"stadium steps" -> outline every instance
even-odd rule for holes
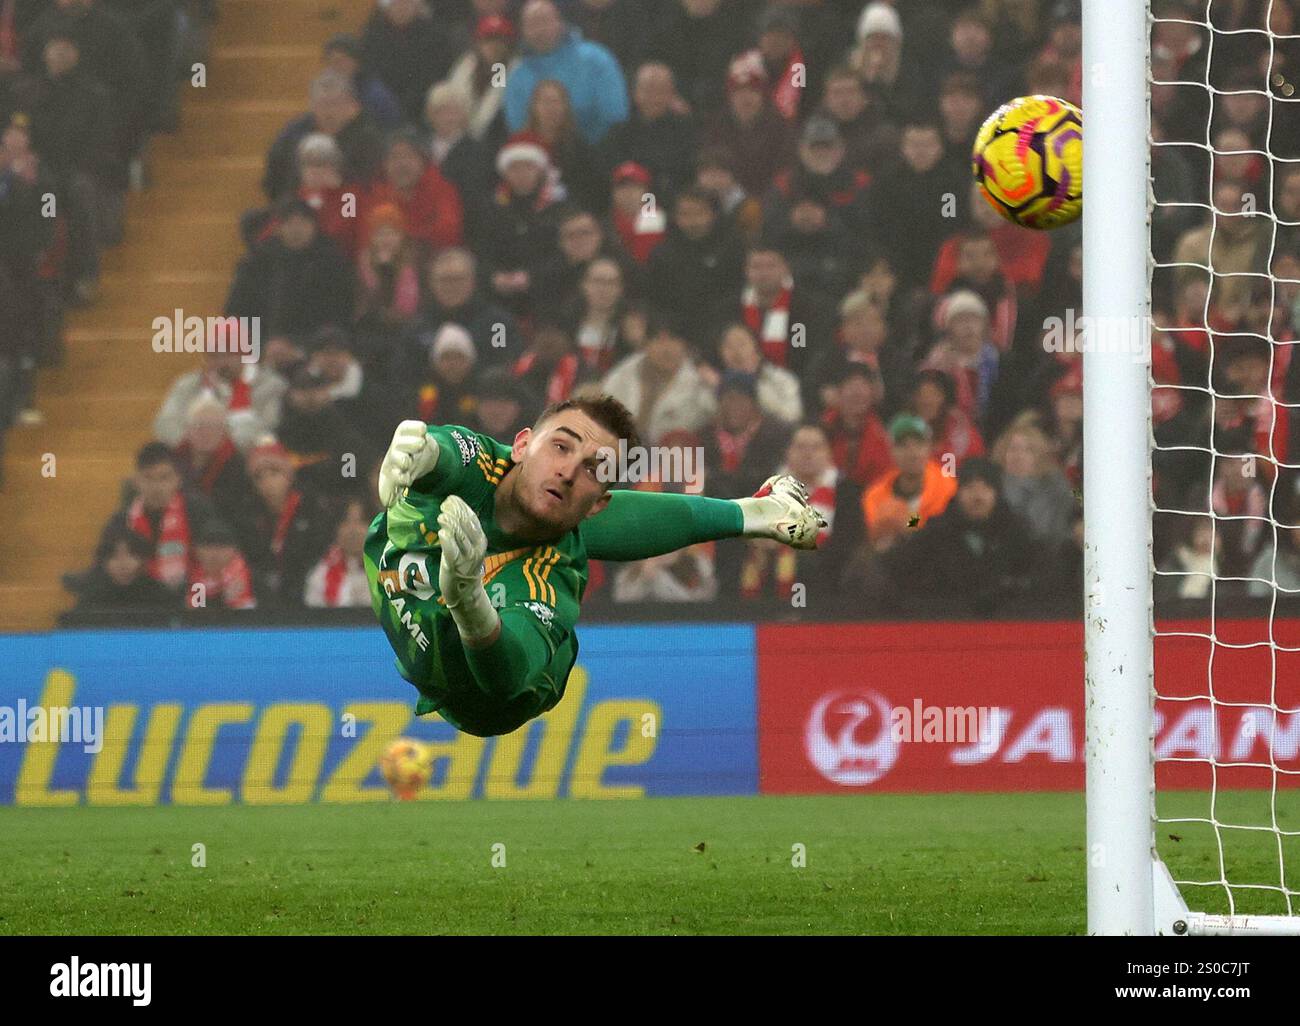
[[[370,8],[369,0],[223,0],[213,36],[204,89],[183,89],[180,132],[153,138],[148,153],[150,187],[127,198],[125,243],[105,255],[100,294],[93,306],[68,312],[64,366],[40,371],[35,405],[46,417],[39,427],[13,426],[7,437],[0,514],[0,631],[37,631],[52,628],[57,614],[72,604],[60,581],[62,574],[88,566],[100,530],[117,505],[122,479],[131,473],[134,452],[151,437],[152,419],[171,381],[197,364],[195,356],[153,353],[151,321],[178,308],[197,315],[219,313],[241,245],[236,227],[240,213],[261,201],[259,186],[265,152],[282,124],[305,107],[306,86],[318,68],[322,43],[336,32],[359,31]],[[54,457],[52,476],[41,473],[48,453]]]

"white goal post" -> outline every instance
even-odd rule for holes
[[[1084,352],[1084,515],[1087,880],[1087,931],[1092,935],[1300,934],[1300,903],[1293,908],[1284,850],[1297,834],[1277,826],[1278,770],[1269,733],[1267,762],[1254,768],[1273,772],[1272,822],[1256,828],[1276,842],[1280,881],[1252,885],[1271,895],[1286,914],[1243,914],[1233,895],[1226,873],[1221,828],[1242,829],[1220,821],[1215,805],[1221,767],[1217,754],[1210,760],[1209,815],[1185,819],[1160,819],[1156,802],[1156,705],[1153,532],[1151,372],[1150,355],[1152,292],[1151,214],[1150,47],[1152,20],[1150,0],[1085,0],[1083,7],[1083,112],[1084,120],[1083,303],[1091,338]],[[1157,823],[1163,845],[1173,831],[1165,823],[1199,823],[1218,843],[1218,879],[1185,881],[1182,892],[1157,851]],[[1202,885],[1226,892],[1227,914],[1211,914],[1188,909],[1202,898]],[[1280,715],[1294,712],[1277,704],[1275,650],[1273,691],[1261,684],[1260,709],[1271,710],[1275,729]],[[1198,28],[1213,36],[1209,0],[1199,0]],[[1217,704],[1212,663],[1207,696],[1212,718]],[[1211,220],[1217,218],[1207,181],[1205,208]],[[1204,147],[1212,167],[1214,155],[1207,124]],[[1216,94],[1207,78],[1204,84],[1211,113]],[[1217,646],[1211,611],[1209,647]],[[1218,454],[1207,441],[1210,463]]]

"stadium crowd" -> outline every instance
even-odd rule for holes
[[[225,314],[260,319],[261,361],[218,352],[173,384],[89,571],[70,582],[79,595],[68,624],[144,615],[196,617],[194,584],[204,584],[205,609],[309,610],[368,606],[360,547],[375,506],[373,478],[393,427],[404,418],[466,425],[506,441],[550,402],[589,391],[613,393],[633,410],[647,445],[703,455],[702,469],[639,485],[739,497],[779,470],[799,476],[830,523],[815,554],[758,541],[709,544],[638,564],[595,566],[584,606],[599,616],[639,615],[672,604],[739,617],[1010,617],[1076,613],[1082,596],[1082,261],[1079,225],[1041,234],[1004,222],[973,186],[969,152],[979,124],[1002,101],[1031,92],[1082,100],[1081,30],[1078,0],[569,0],[378,0],[366,23],[327,42],[301,114],[283,128],[266,157],[263,204],[240,221],[248,250],[233,274]],[[1300,129],[1282,86],[1300,72],[1294,35],[1293,0],[1213,2],[1213,46],[1200,1],[1156,0],[1152,76],[1152,86],[1154,474],[1159,599],[1206,599],[1216,572],[1218,595],[1300,588],[1300,531],[1272,527],[1300,522],[1288,452],[1288,404],[1300,403],[1300,365],[1289,360],[1300,317]],[[167,95],[117,80],[125,63],[146,78],[152,61],[122,61],[128,41],[99,32],[76,74],[81,95],[140,96],[111,120],[58,113],[60,51],[79,40],[61,21],[91,10],[107,24],[146,2],[0,0],[0,60],[5,60],[3,12],[17,10],[18,98],[0,150],[0,205],[32,178],[26,151],[90,196],[117,188],[134,140],[167,112],[147,108]],[[91,298],[95,247],[73,221],[59,295]],[[5,240],[7,290],[42,273],[45,239]]]

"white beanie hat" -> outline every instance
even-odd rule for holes
[[[896,10],[889,4],[876,0],[865,7],[859,19],[856,34],[859,41],[864,40],[867,36],[879,33],[901,38],[903,34],[901,20]]]

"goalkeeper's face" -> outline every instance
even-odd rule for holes
[[[523,513],[540,525],[562,534],[573,529],[587,517],[599,512],[609,502],[609,486],[612,479],[603,466],[617,448],[617,437],[580,410],[564,410],[535,427],[522,429],[514,440],[512,454],[519,477],[514,490],[514,498]]]

